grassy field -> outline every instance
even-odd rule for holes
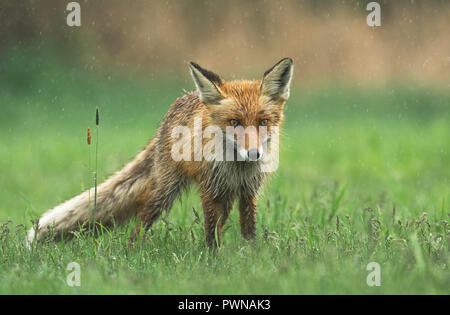
[[[0,137],[0,293],[39,293],[258,294],[353,293],[358,294],[401,293],[450,294],[448,241],[449,237],[450,187],[450,93],[417,84],[395,84],[383,87],[363,88],[350,83],[305,88],[295,87],[286,110],[287,119],[282,140],[280,168],[260,199],[257,225],[258,239],[254,245],[244,243],[240,237],[237,210],[233,211],[224,236],[224,245],[216,252],[209,252],[204,245],[201,204],[196,189],[185,195],[166,218],[156,224],[146,240],[131,248],[127,244],[132,223],[113,231],[106,231],[94,240],[78,234],[72,241],[42,243],[30,251],[25,248],[23,240],[32,220],[49,208],[73,196],[90,185],[92,178],[88,172],[88,148],[85,142],[86,127],[94,127],[94,107],[99,106],[101,114],[99,145],[99,177],[103,180],[132,158],[152,136],[160,120],[174,99],[194,87],[188,78],[170,82],[164,79],[131,78],[119,75],[76,70],[40,60],[37,67],[34,61],[19,59],[5,65],[0,78],[1,98]],[[381,287],[369,287],[366,283],[368,262],[378,262],[381,267]],[[81,265],[81,287],[70,287],[66,284],[67,266],[72,261]]]

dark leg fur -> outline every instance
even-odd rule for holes
[[[254,239],[256,236],[256,221],[257,201],[256,197],[241,197],[239,206],[240,218],[240,223],[241,233],[244,238],[248,240]]]
[[[168,183],[176,183],[169,185],[160,183],[156,183],[151,186],[158,188],[151,191],[143,204],[142,209],[139,213],[139,222],[136,227],[134,236],[131,237],[134,238],[140,233],[141,226],[144,231],[149,229],[155,221],[159,219],[163,211],[169,211],[171,208],[176,198],[179,197],[183,189],[186,185],[187,182],[177,176],[175,180],[168,180],[163,182]]]
[[[202,193],[202,202],[204,214],[205,226],[206,245],[209,247],[215,247],[220,246],[221,242],[222,231],[231,210],[233,202],[233,199],[230,197],[223,197],[219,199],[214,198],[210,195],[206,193]],[[217,242],[216,242],[216,227],[217,229]]]

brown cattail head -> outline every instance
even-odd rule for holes
[[[91,130],[88,126],[87,131],[87,144],[90,145],[91,143],[91,138],[92,140],[91,135]]]
[[[97,106],[96,111],[96,124],[98,127],[99,123],[99,110]]]

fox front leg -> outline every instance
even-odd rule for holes
[[[241,197],[239,205],[240,219],[240,224],[241,234],[245,240],[253,240],[256,236],[256,220],[257,202],[256,197]]]
[[[233,198],[214,198],[210,195],[205,192],[202,196],[202,203],[204,214],[205,232],[206,240],[206,244],[209,248],[220,246],[223,228],[229,216],[232,206],[233,202]],[[217,243],[216,240],[216,230],[217,232]]]

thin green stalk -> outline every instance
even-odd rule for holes
[[[90,179],[91,171],[91,145],[90,147],[91,141],[91,131],[89,127],[88,126],[87,134],[88,154],[88,210],[89,218],[92,217],[90,215],[91,212],[90,209],[91,187],[91,183]],[[89,219],[89,230],[89,234],[91,234],[91,220]]]
[[[95,231],[96,222],[95,219],[96,214],[97,210],[97,180],[98,160],[98,148],[99,128],[99,111],[97,106],[96,111],[96,136],[95,157],[95,162],[94,183],[94,205],[93,226],[93,230]]]

